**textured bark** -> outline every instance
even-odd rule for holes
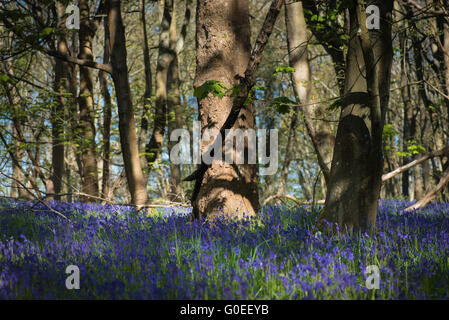
[[[203,126],[203,132],[207,127],[219,130],[222,146],[228,133],[228,129],[237,128],[243,130],[254,127],[254,116],[252,103],[244,104],[256,81],[256,72],[261,60],[263,51],[272,32],[276,20],[283,4],[283,0],[273,0],[248,61],[249,45],[249,24],[248,1],[229,0],[225,2],[199,0],[197,6],[197,66],[195,82],[195,86],[201,85],[208,80],[218,80],[226,86],[239,85],[239,92],[235,98],[227,97],[219,99],[210,95],[199,103],[200,113],[200,120]],[[209,165],[202,162],[195,172],[183,180],[196,182],[192,195],[193,217],[207,216],[211,220],[220,213],[238,217],[256,215],[259,205],[257,187],[257,166],[248,164],[238,165],[229,165],[221,161],[216,161]],[[247,61],[247,66],[242,77],[245,61]],[[235,155],[235,148],[229,151]],[[202,151],[207,147],[202,145]]]
[[[128,185],[131,196],[131,201],[133,205],[140,206],[146,204],[148,200],[146,185],[140,162],[139,155],[135,121],[131,96],[128,72],[126,60],[127,56],[125,35],[123,23],[121,15],[120,0],[110,0],[108,7],[108,19],[110,38],[112,76],[115,87],[118,106],[119,122],[120,140]]]
[[[82,184],[81,189],[83,193],[97,197],[99,196],[99,187],[96,146],[95,139],[96,134],[95,119],[95,112],[93,100],[93,79],[91,67],[79,66],[79,72],[80,86],[78,99],[80,116],[79,129],[79,144],[81,147],[81,161],[83,165],[82,176]],[[85,0],[81,0],[79,4],[80,12],[80,19],[79,42],[80,48],[79,59],[93,61],[92,42],[95,31],[89,17],[89,1]],[[87,196],[83,196],[81,201],[88,202],[92,200]]]
[[[338,224],[341,229],[369,229],[375,227],[381,184],[382,162],[382,134],[384,115],[387,107],[392,55],[391,40],[391,14],[393,2],[389,1],[376,2],[371,0],[368,4],[377,4],[381,11],[381,30],[371,32],[372,40],[366,26],[366,16],[361,1],[357,1],[354,7],[350,8],[350,40],[346,63],[345,95],[342,101],[342,109],[336,139],[329,184],[324,208],[318,220],[318,226],[322,229],[326,228],[325,221]],[[376,65],[377,58],[381,58]]]
[[[248,1],[229,0],[223,1],[215,0],[209,1],[199,0],[197,4],[197,31],[196,35],[197,47],[197,65],[195,81],[195,86],[199,86],[209,80],[219,80],[226,88],[238,84],[238,77],[243,77],[251,52],[249,14]],[[222,212],[231,216],[255,215],[258,208],[257,181],[257,166],[245,164],[233,166],[222,161],[213,162],[204,175],[201,188],[194,204],[198,209],[199,216],[207,216],[211,218]],[[210,96],[199,102],[199,116],[203,133],[206,128],[214,128],[219,130],[224,123],[232,107],[232,98],[228,97],[222,99]],[[240,116],[232,128],[245,130],[254,127],[254,112],[252,103],[241,109]],[[201,155],[206,151],[207,145],[201,145]]]
[[[312,87],[312,79],[310,66],[308,56],[308,44],[309,38],[305,21],[302,1],[285,4],[285,15],[290,66],[295,69],[291,77],[297,103],[301,106],[307,131],[311,139],[318,161],[326,182],[329,180],[330,165],[332,158],[332,150],[334,142],[334,137],[326,126],[322,121],[314,121],[313,118],[319,118],[323,112],[318,105],[314,105],[310,104],[310,95]]]

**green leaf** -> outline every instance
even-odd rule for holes
[[[285,114],[289,112],[292,105],[295,105],[296,103],[288,98],[289,97],[281,96],[276,98],[275,98],[270,105],[272,107],[276,108],[277,112],[283,114]]]
[[[224,86],[220,81],[214,80],[208,80],[200,86],[194,89],[194,96],[200,101],[207,97],[209,93],[212,93],[214,97],[218,97],[218,98],[222,99],[230,89]]]
[[[275,72],[272,74],[275,76],[281,73],[291,73],[295,72],[295,69],[291,67],[282,65],[277,67],[276,66]]]
[[[332,111],[337,109],[340,108],[341,104],[341,98],[339,98],[335,100],[327,109],[327,110]]]
[[[382,135],[383,139],[387,139],[387,138],[396,136],[397,134],[396,130],[394,129],[393,125],[389,124],[385,125],[384,126]]]
[[[3,74],[0,74],[0,82],[6,84],[13,83],[13,79],[7,75]]]
[[[54,33],[55,32],[54,28],[46,27],[48,28],[44,28],[41,33],[42,36],[48,36]]]

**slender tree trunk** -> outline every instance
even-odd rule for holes
[[[79,66],[79,71],[80,87],[78,100],[79,102],[80,120],[79,129],[80,140],[79,144],[82,150],[81,157],[81,161],[83,165],[82,176],[82,192],[95,197],[99,196],[97,157],[95,138],[96,134],[95,119],[95,112],[93,100],[93,80],[91,68]],[[85,0],[81,0],[79,4],[80,10],[80,20],[79,41],[80,49],[79,58],[93,61],[92,43],[94,34],[89,16],[89,1]],[[94,201],[87,196],[83,196],[81,201],[85,202]]]
[[[128,185],[131,196],[131,200],[134,205],[139,206],[146,204],[148,200],[146,186],[146,182],[143,174],[139,157],[138,145],[135,120],[133,110],[127,65],[126,61],[127,55],[125,33],[121,15],[120,0],[109,0],[108,13],[108,20],[110,36],[112,75],[115,87],[118,106],[119,122],[120,140]]]
[[[156,72],[156,102],[155,117],[152,135],[146,147],[147,159],[150,171],[158,157],[161,151],[167,120],[167,78],[170,65],[174,58],[174,51],[170,50],[170,28],[174,13],[174,0],[164,0],[164,7],[163,18],[161,24],[161,31],[159,43],[159,53]]]
[[[366,27],[366,20],[365,9],[361,1],[356,1],[354,6],[349,8],[350,24],[350,40],[346,63],[345,95],[342,101],[342,107],[334,151],[331,171],[325,205],[318,222],[320,229],[326,229],[325,221],[338,224],[341,229],[351,230],[359,228],[368,229],[375,227],[380,193],[383,162],[382,157],[382,133],[385,114],[388,103],[392,54],[391,39],[391,13],[394,1],[369,1],[368,4],[376,4],[381,10],[381,28],[378,32],[372,31],[372,42],[370,38],[370,33]]]
[[[406,42],[407,39],[406,28],[403,33],[400,34],[401,58],[401,95],[403,106],[403,124],[402,139],[402,143],[403,153],[408,151],[407,147],[408,147],[407,143],[411,138],[410,122],[413,120],[410,117],[409,112],[411,108],[411,96],[409,83],[408,78],[408,72],[407,68],[408,64],[408,54]],[[410,172],[406,169],[402,174],[402,194],[405,198],[409,198],[409,192]],[[406,165],[410,161],[410,157],[403,157],[402,161],[402,165]]]
[[[288,178],[289,168],[292,158],[293,154],[292,146],[296,137],[295,133],[297,129],[298,112],[298,108],[295,107],[291,118],[288,135],[284,161],[281,172],[281,176],[280,176],[277,194],[279,196],[283,196],[286,192],[286,186],[288,182]]]
[[[18,166],[14,161],[11,162],[12,172],[12,177],[15,179],[11,181],[10,193],[10,197],[13,198],[18,198],[19,196],[19,191],[21,186],[19,185],[17,181],[22,181],[21,177],[20,170]],[[13,133],[13,137],[11,138],[15,141],[13,141],[14,149],[15,156],[18,161],[21,161],[20,150],[20,144],[18,140],[17,139],[17,133],[12,123],[11,125],[11,130]]]
[[[287,33],[287,40],[290,66],[296,70],[292,74],[292,82],[296,98],[296,102],[301,105],[301,109],[304,116],[304,121],[318,159],[319,165],[327,183],[329,179],[330,164],[332,159],[333,137],[328,128],[324,125],[322,121],[314,121],[313,119],[319,117],[323,112],[318,105],[310,105],[310,95],[312,87],[312,78],[308,55],[308,44],[309,38],[305,21],[302,1],[285,4],[285,18]]]
[[[173,130],[183,128],[185,124],[183,116],[183,107],[181,103],[179,85],[180,87],[178,64],[178,58],[176,57],[170,66],[168,78],[168,98],[167,102],[169,118],[168,119],[168,135],[170,135]],[[182,192],[181,185],[181,169],[179,164],[175,164],[170,160],[170,198],[174,201],[181,201],[180,197]],[[177,141],[168,141],[168,150],[170,154]]]
[[[64,163],[65,147],[64,142],[65,140],[64,133],[66,110],[66,98],[62,95],[70,90],[69,85],[69,80],[68,67],[67,63],[60,59],[55,58],[55,70],[54,90],[61,94],[57,99],[57,103],[52,108],[51,113],[52,135],[52,173],[51,177],[53,184],[55,196],[54,197],[55,200],[60,200],[60,194],[62,190],[62,183],[65,172]],[[68,48],[65,34],[58,35],[57,44],[58,51],[63,55],[68,55]],[[65,6],[57,2],[56,7],[59,20],[65,14]]]
[[[112,102],[107,79],[107,74],[101,70],[99,72],[99,78],[103,99],[104,106],[103,115],[103,167],[102,180],[101,197],[109,200],[108,198],[110,186],[110,176],[111,146],[110,142],[111,134],[112,108]],[[105,64],[109,63],[110,51],[110,42],[108,20],[104,19],[104,25],[105,35],[103,63]]]
[[[170,50],[173,51],[174,58],[169,67],[167,79],[167,99],[168,121],[168,136],[169,138],[173,130],[183,128],[185,125],[184,114],[184,109],[181,102],[179,71],[179,63],[178,54],[183,48],[191,13],[191,0],[187,0],[186,4],[184,20],[179,37],[177,36],[175,15],[173,15],[170,30]],[[169,198],[173,201],[182,201],[181,172],[181,166],[170,161],[170,189]],[[168,141],[168,150],[170,154],[177,141]]]
[[[142,167],[144,171],[145,181],[147,181],[149,173],[147,159],[148,155],[145,154],[146,142],[149,129],[149,112],[151,108],[152,98],[152,81],[153,83],[150,57],[150,53],[148,41],[147,25],[146,18],[146,13],[145,9],[146,1],[142,0],[140,2],[140,24],[142,29],[143,39],[143,56],[144,60],[145,80],[145,89],[143,99],[143,112],[141,120],[139,140],[138,143],[140,152],[143,154],[140,158]]]

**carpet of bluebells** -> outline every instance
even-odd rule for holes
[[[421,211],[403,214],[401,210],[410,204],[403,201],[381,201],[375,235],[363,233],[324,235],[314,228],[319,209],[272,206],[263,209],[258,220],[239,222],[219,221],[213,225],[200,221],[191,222],[187,208],[166,208],[144,212],[120,206],[53,202],[49,206],[68,216],[73,223],[65,222],[41,204],[0,199],[0,299],[449,299],[449,204],[433,204]],[[380,289],[367,290],[365,268],[370,265],[377,265],[380,270]],[[68,276],[65,272],[68,265],[77,265],[80,270],[80,290],[68,290],[65,285]]]

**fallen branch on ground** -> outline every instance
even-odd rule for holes
[[[263,202],[263,206],[264,206],[273,201],[279,199],[279,200],[283,198],[291,200],[295,202],[296,204],[301,205],[307,205],[320,204],[324,204],[325,202],[325,200],[310,201],[303,201],[293,196],[286,194],[282,195],[274,195],[269,197]]]
[[[56,194],[59,196],[68,196],[66,195],[81,196],[88,197],[97,200],[102,201],[102,204],[105,203],[112,205],[123,206],[130,206],[135,207],[135,205],[128,203],[122,203],[111,201],[102,197],[94,196],[81,192],[74,192],[70,193]],[[173,207],[179,206],[182,207],[191,207],[190,204],[185,203],[168,201],[169,202],[159,203],[155,203],[144,205],[139,205],[139,208],[152,208]],[[47,194],[47,196],[55,196],[55,194]]]

